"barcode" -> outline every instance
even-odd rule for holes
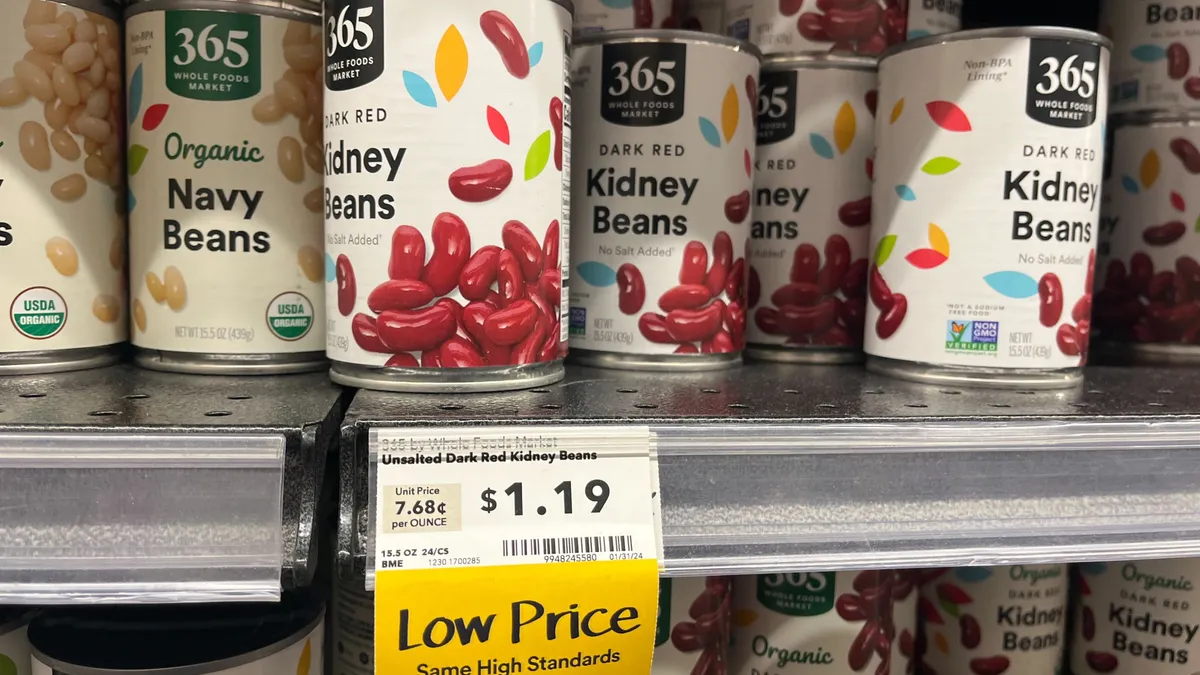
[[[568,554],[618,552],[633,552],[633,537],[628,535],[614,536],[569,537],[555,538],[539,538],[503,540],[503,556],[553,555]]]

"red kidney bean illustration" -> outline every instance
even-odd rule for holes
[[[554,151],[553,155],[556,169],[562,171],[563,149],[562,129],[563,127],[563,104],[561,99],[556,96],[551,99],[549,113],[551,123],[555,139]]]
[[[514,24],[506,15],[498,11],[492,10],[483,13],[480,18],[480,27],[485,36],[491,42],[498,52],[505,67],[511,75],[519,79],[524,79],[530,72],[530,62],[527,47],[523,38]]]
[[[1101,673],[1106,673],[1113,672],[1118,667],[1118,660],[1116,656],[1107,652],[1088,651],[1085,655],[1085,659],[1089,666],[1094,670]]]
[[[367,304],[372,311],[378,314],[386,310],[407,310],[419,308],[427,304],[433,300],[434,296],[433,290],[424,282],[413,280],[389,280],[383,282],[372,291],[368,297]]]
[[[907,33],[907,11],[906,7],[896,6],[889,6],[885,12],[884,21],[884,33],[888,44],[897,44],[906,40]]]
[[[826,331],[813,337],[813,344],[825,346],[846,347],[855,344],[854,340],[846,329],[841,326],[834,324]]]
[[[780,335],[784,334],[779,324],[779,313],[776,309],[764,307],[755,311],[755,323],[760,330],[765,333],[771,335]]]
[[[470,339],[471,336],[465,330],[465,326],[463,322],[463,307],[455,299],[445,297],[437,300],[433,305],[443,307],[449,310],[454,317],[457,328],[456,332],[461,336]]]
[[[733,263],[733,244],[728,234],[724,232],[718,232],[714,238],[712,250],[712,267],[707,273],[705,282],[712,298],[718,297],[723,291]]]
[[[524,297],[525,289],[520,263],[514,253],[507,249],[502,249],[498,255],[497,270],[497,276],[499,291],[503,299],[502,305],[507,306]]]
[[[701,343],[701,353],[710,354],[729,353],[735,351],[735,343],[732,337],[727,331],[720,330],[710,339]]]
[[[1177,258],[1175,265],[1177,283],[1181,285],[1187,296],[1190,299],[1200,293],[1200,263],[1190,256],[1185,255]]]
[[[385,362],[384,367],[395,368],[404,367],[413,368],[420,367],[420,364],[416,358],[406,352],[402,352],[393,355]]]
[[[492,343],[501,346],[516,345],[533,331],[539,319],[539,307],[531,301],[526,299],[520,299],[505,308],[495,311],[486,318],[484,324],[484,330],[487,337]]]
[[[866,310],[864,301],[860,298],[846,300],[839,304],[838,314],[843,324],[850,333],[856,344],[861,342],[863,338],[863,331],[865,324]]]
[[[1071,312],[1072,320],[1077,323],[1081,321],[1090,319],[1092,307],[1092,299],[1090,294],[1086,294],[1077,301]]]
[[[673,287],[665,292],[658,301],[659,308],[664,312],[668,312],[678,309],[697,309],[707,304],[711,299],[711,295],[707,286],[695,284],[687,284]]]
[[[401,225],[394,230],[391,245],[391,253],[389,261],[389,279],[420,279],[425,263],[425,243],[424,238],[420,231],[409,225]]]
[[[640,311],[644,304],[646,291],[644,279],[639,269],[631,263],[625,263],[618,268],[616,276],[619,295],[619,310],[626,315],[633,315]]]
[[[698,241],[692,241],[685,244],[679,277],[680,284],[706,284],[708,270],[708,254],[705,245]]]
[[[761,295],[761,282],[757,269],[750,265],[748,272],[747,295],[748,306],[753,307],[757,305]]]
[[[386,346],[380,338],[378,332],[375,319],[366,313],[359,313],[353,317],[351,327],[353,336],[359,347],[366,351],[380,353],[391,353],[394,351]]]
[[[707,588],[695,598],[689,606],[688,615],[693,619],[698,619],[703,616],[709,615],[715,613],[720,607],[722,602],[723,596],[721,589]]]
[[[653,27],[654,19],[653,9],[651,0],[633,0],[632,4],[634,10],[635,28],[649,28]]]
[[[981,638],[981,629],[977,620],[972,616],[968,614],[962,614],[959,619],[961,644],[967,649],[975,649],[980,644]]]
[[[785,16],[792,16],[799,12],[803,5],[804,0],[779,0],[779,13]]]
[[[866,294],[867,272],[868,263],[866,258],[860,258],[849,265],[844,276],[840,289],[843,295],[848,299],[861,298]]]
[[[338,306],[340,314],[347,317],[353,312],[357,297],[356,279],[353,268],[348,257],[340,253],[335,264]]]
[[[858,200],[848,202],[839,207],[838,212],[838,217],[841,223],[848,227],[861,227],[869,224],[871,216],[871,198],[869,195]]]
[[[679,345],[673,353],[676,354],[699,354],[701,350],[691,343],[684,343],[686,344]]]
[[[421,367],[426,368],[442,368],[440,349],[429,350],[423,351],[421,355]]]
[[[468,300],[476,301],[485,299],[491,290],[491,286],[497,280],[498,266],[498,261],[501,250],[498,246],[488,245],[480,248],[470,257],[463,267],[459,275],[458,286],[463,297]]]
[[[671,641],[675,648],[680,651],[685,653],[697,651],[703,648],[702,644],[697,631],[695,623],[689,622],[680,622],[671,630]]]
[[[857,51],[864,54],[879,54],[889,45],[885,36],[882,28],[880,28],[868,38],[857,42]]]
[[[1056,336],[1056,341],[1061,353],[1067,356],[1077,356],[1081,353],[1081,348],[1076,329],[1072,324],[1066,323],[1059,326]]]
[[[969,663],[970,671],[976,675],[1000,675],[1008,670],[1010,662],[1006,656],[997,656],[972,659]]]
[[[796,248],[793,255],[793,262],[790,272],[790,281],[798,283],[817,283],[820,261],[820,255],[814,246],[806,243]]]
[[[548,226],[544,237],[542,246],[543,256],[543,263],[547,269],[556,269],[560,267],[559,251],[560,243],[560,226],[559,222],[556,218]]]
[[[509,349],[495,344],[488,338],[485,328],[485,323],[488,316],[495,312],[496,308],[485,302],[471,302],[464,308],[462,322],[467,333],[480,345],[490,365],[507,365],[509,358]]]
[[[860,596],[850,593],[845,593],[838,597],[835,603],[835,608],[839,616],[846,622],[854,622],[861,621],[867,618],[867,614],[864,609]]]
[[[844,10],[832,9],[823,15],[821,25],[829,39],[836,41],[845,40],[863,40],[871,37],[881,23],[883,16],[882,8],[873,2],[855,10]]]
[[[1081,633],[1085,640],[1090,641],[1094,639],[1095,635],[1095,617],[1092,609],[1086,605],[1081,608]]]
[[[558,318],[557,310],[552,308],[542,297],[535,284],[530,284],[526,286],[526,299],[534,303],[539,312],[539,316],[543,318],[546,324],[556,321]]]
[[[511,365],[524,365],[536,362],[539,356],[546,337],[543,322],[538,320],[529,334],[513,347],[511,357]]]
[[[721,328],[724,308],[723,304],[714,303],[705,308],[696,310],[678,309],[667,313],[664,323],[673,342],[701,342],[710,338]]]
[[[807,40],[814,42],[828,42],[830,38],[824,27],[821,14],[814,12],[804,12],[798,17],[797,24],[798,32]]]
[[[448,180],[450,193],[461,201],[476,203],[491,200],[503,192],[511,182],[513,175],[512,166],[504,159],[492,159],[477,165],[460,168],[451,173]]]
[[[816,5],[817,9],[823,12],[827,12],[831,10],[855,10],[859,9],[869,2],[875,2],[878,0],[817,0]]]
[[[755,122],[757,122],[758,105],[759,101],[757,85],[753,75],[747,75],[743,85],[747,96],[748,107],[752,114]]]
[[[1130,288],[1139,293],[1144,293],[1154,272],[1154,264],[1146,253],[1138,251],[1131,256],[1130,263],[1130,268],[1128,280]]]
[[[459,336],[452,336],[441,346],[438,357],[443,368],[465,368],[482,367],[487,365],[483,356],[472,342]]]
[[[904,629],[900,634],[898,640],[898,647],[901,655],[911,659],[915,653],[915,640],[912,634],[908,629]]]
[[[887,339],[894,335],[904,320],[907,310],[907,299],[903,294],[895,293],[892,297],[892,306],[887,309],[881,309],[881,313],[877,319],[875,328],[877,336],[882,339]]]
[[[436,296],[446,295],[457,286],[460,273],[470,256],[471,244],[469,230],[463,221],[453,214],[444,212],[435,217],[431,237],[434,249],[420,276],[421,280],[430,286]]]
[[[502,239],[505,248],[513,252],[519,262],[525,281],[532,282],[537,280],[542,270],[543,256],[542,246],[530,230],[521,222],[514,220],[510,220],[502,227]]]
[[[1175,138],[1169,142],[1169,147],[1171,151],[1182,163],[1186,171],[1192,174],[1200,173],[1200,152],[1192,142],[1185,138]]]
[[[872,591],[876,591],[891,582],[893,577],[893,572],[884,570],[865,570],[856,574],[852,582],[852,586],[856,592],[863,594],[867,594]]]
[[[742,191],[742,192],[732,196],[727,199],[724,206],[724,210],[725,216],[730,223],[739,224],[743,222],[749,213],[750,201],[750,195],[749,191]]]
[[[778,307],[789,306],[812,306],[823,296],[820,289],[816,284],[808,283],[791,283],[778,288],[771,296],[771,303]]]
[[[1115,289],[1118,287],[1123,286],[1126,278],[1126,269],[1124,263],[1119,260],[1110,260],[1106,269],[1105,286],[1106,289]]]
[[[823,293],[827,294],[833,292],[841,286],[850,264],[850,248],[847,240],[839,235],[832,235],[827,240],[824,247],[825,261],[818,273],[817,282]]]
[[[850,646],[847,659],[851,668],[856,671],[861,670],[865,667],[873,652],[873,647],[880,629],[878,623],[872,619],[868,619]]]
[[[559,346],[560,323],[556,321],[547,332],[547,338],[537,356],[537,361],[552,361],[559,357]]]
[[[1189,54],[1185,46],[1179,43],[1171,43],[1166,50],[1166,56],[1168,76],[1173,80],[1177,80],[1181,79],[1187,75],[1190,69],[1190,59]]]
[[[661,344],[674,344],[680,341],[673,338],[670,333],[667,326],[665,316],[653,313],[645,313],[638,319],[639,330],[648,341]]]
[[[537,285],[538,293],[545,302],[552,307],[559,307],[561,304],[561,273],[559,269],[553,268],[543,272],[539,278]]]
[[[872,89],[864,94],[864,102],[869,111],[872,116],[876,115],[877,104],[878,100],[878,93],[877,89]]]
[[[837,301],[833,298],[827,298],[810,307],[805,307],[790,305],[779,308],[778,320],[779,328],[788,336],[809,335],[824,332],[830,328],[836,319],[837,311]]]
[[[745,279],[745,263],[744,258],[738,258],[730,269],[725,284],[725,292],[728,298],[733,299],[737,299],[741,298],[741,294]]]
[[[724,318],[724,325],[726,330],[730,333],[733,338],[735,343],[741,344],[744,335],[745,323],[745,311],[742,306],[738,301],[733,301],[726,306]]]
[[[1055,273],[1046,273],[1041,278],[1038,285],[1040,303],[1039,318],[1043,326],[1052,327],[1057,324],[1062,315],[1064,304],[1063,292],[1061,282]]]
[[[1146,294],[1147,298],[1151,300],[1166,300],[1174,295],[1175,285],[1175,273],[1169,270],[1164,270],[1154,274],[1147,285]]]
[[[376,320],[376,326],[380,339],[389,347],[391,352],[408,351],[421,351],[438,349],[442,343],[456,332],[458,326],[453,313],[444,306],[435,305],[421,310],[390,310],[382,312]]]
[[[1142,238],[1145,243],[1154,246],[1163,246],[1168,245],[1177,241],[1183,236],[1186,231],[1186,226],[1183,222],[1177,221],[1173,221],[1164,224],[1148,227],[1143,231]]]
[[[1187,78],[1184,82],[1184,91],[1191,99],[1200,99],[1200,77],[1193,76]]]

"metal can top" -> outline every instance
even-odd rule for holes
[[[1110,129],[1125,126],[1187,126],[1200,123],[1200,110],[1178,110],[1156,109],[1151,110],[1114,114],[1110,116]]]
[[[797,69],[833,69],[863,71],[876,71],[878,67],[878,61],[875,57],[869,56],[849,55],[825,53],[813,53],[809,54],[771,54],[763,58],[762,71],[783,71]]]
[[[552,2],[561,6],[567,10],[569,14],[573,17],[575,12],[573,0],[551,0]]]
[[[240,12],[281,16],[287,18],[295,17],[320,22],[321,14],[321,4],[319,0],[125,0],[125,16],[131,16],[142,12],[177,9],[193,9],[217,11]]]
[[[903,52],[940,44],[967,40],[997,38],[1024,38],[1057,39],[1065,41],[1078,41],[1092,43],[1111,51],[1113,45],[1109,39],[1098,33],[1074,28],[1042,26],[1030,27],[1006,27],[979,29],[953,32],[934,35],[896,44],[884,51],[880,56],[880,61]]]
[[[655,42],[701,44],[709,44],[748,53],[761,62],[763,58],[761,50],[750,42],[726,36],[685,30],[665,29],[626,29],[591,33],[576,37],[574,41],[575,46],[617,43]]]
[[[121,16],[122,8],[124,4],[124,0],[53,0],[58,3],[111,18],[115,20]]]

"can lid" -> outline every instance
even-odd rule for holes
[[[763,58],[762,71],[774,71],[798,69],[839,69],[869,71],[875,72],[878,67],[878,61],[875,57],[870,56],[824,53],[807,53],[803,54],[771,54]]]
[[[1110,115],[1110,128],[1122,126],[1184,125],[1200,123],[1200,110],[1153,109],[1141,111],[1122,113],[1117,113]]]
[[[978,29],[952,32],[923,37],[894,45],[885,50],[880,56],[880,61],[902,52],[945,43],[977,39],[1002,38],[1034,38],[1089,42],[1111,51],[1113,46],[1111,40],[1096,32],[1073,28],[1046,26],[1032,26],[1030,27],[1005,27]]]
[[[730,48],[736,51],[746,52],[761,61],[763,57],[761,50],[750,42],[727,36],[676,29],[627,29],[589,33],[575,36],[574,42],[576,46],[614,43],[649,42],[706,44]]]
[[[147,606],[116,606],[53,611],[36,618],[30,623],[28,634],[34,657],[57,672],[73,675],[111,675],[134,673],[164,675],[198,675],[227,670],[274,654],[298,642],[316,627],[323,617],[323,604],[310,593],[286,594],[280,603],[239,603],[220,605]]]
[[[321,0],[124,0],[127,16],[149,11],[173,9],[193,9],[271,14],[284,16],[299,14],[320,21],[321,11]]]

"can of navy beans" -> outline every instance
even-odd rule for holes
[[[397,391],[478,391],[519,389],[561,380],[566,349],[567,241],[569,221],[571,97],[569,74],[572,6],[568,0],[525,0],[500,4],[492,0],[455,0],[414,12],[383,0],[324,0],[326,17],[355,17],[325,38],[325,255],[329,325],[327,349],[333,381],[346,385]]]
[[[792,56],[776,55],[764,59],[759,89],[758,140],[748,262],[747,303],[754,319],[747,324],[747,356],[766,360],[817,363],[843,363],[860,361],[865,311],[867,256],[871,210],[871,182],[876,85],[876,60],[870,57],[817,54]]]
[[[891,49],[881,58],[874,170],[872,243],[869,260],[865,349],[870,370],[926,383],[1029,388],[1064,388],[1079,381],[1087,357],[1092,280],[1100,221],[1109,42],[1099,34],[1055,27],[968,31],[918,40]]]
[[[572,205],[575,228],[571,249],[572,285],[569,332],[573,358],[588,365],[635,370],[703,370],[730,367],[740,363],[746,315],[744,300],[745,250],[749,234],[759,54],[750,44],[724,37],[685,31],[627,31],[602,34],[579,40],[573,61],[572,87],[576,98],[575,123],[584,142],[576,145]]]
[[[1196,26],[1200,11],[1194,0],[1101,0],[1100,31],[1112,39],[1114,47],[1111,68],[1111,94],[1109,105],[1113,114],[1138,111],[1200,109],[1200,30]]]
[[[1107,360],[1153,364],[1200,363],[1200,236],[1193,231],[1195,218],[1190,216],[1200,204],[1200,111],[1193,113],[1148,113],[1113,116],[1111,123],[1110,168],[1106,182],[1094,310],[1096,334]]]

